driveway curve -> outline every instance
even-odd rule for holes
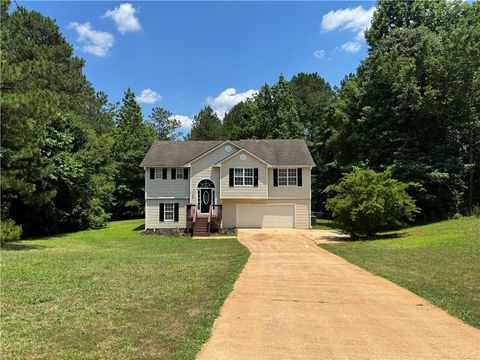
[[[240,230],[239,239],[252,253],[214,325],[212,335],[197,355],[198,359],[372,359],[480,359],[480,331],[452,317],[411,292],[364,270],[316,246],[313,241],[294,230]]]

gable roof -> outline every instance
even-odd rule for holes
[[[204,156],[205,156],[211,152],[212,152],[218,148],[225,145],[232,145],[237,148],[239,148],[239,146],[235,144],[231,141],[230,140],[226,140],[219,143],[219,144],[213,147],[207,151],[194,157],[194,158],[185,163],[184,166],[190,166],[192,162],[193,162]]]
[[[257,156],[254,154],[253,154],[244,148],[242,148],[237,151],[231,154],[219,161],[212,165],[215,166],[221,166],[219,165],[233,157],[239,153],[246,153],[267,165],[271,166],[272,165]]]
[[[304,140],[302,139],[267,139],[265,140],[246,140],[230,141],[240,148],[244,149],[273,166],[280,165],[293,165],[316,166]],[[213,140],[211,141],[155,141],[150,148],[140,165],[142,167],[181,167],[221,144],[225,142],[221,140]]]

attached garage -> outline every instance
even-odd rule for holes
[[[295,220],[295,204],[237,204],[236,219],[237,227],[242,228],[294,228]]]

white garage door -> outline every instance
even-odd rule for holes
[[[271,205],[263,204],[239,204],[237,208],[237,227],[242,228],[294,228],[294,218],[295,208],[294,204]]]

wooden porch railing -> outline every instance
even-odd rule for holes
[[[208,214],[207,214],[207,231],[210,233],[213,224],[214,228],[220,229],[221,225],[222,217],[222,205],[210,205]],[[195,226],[197,219],[198,209],[197,205],[189,204],[186,209],[187,223],[187,228],[189,232],[193,234]]]
[[[189,204],[187,206],[187,229],[191,232],[193,233],[193,229],[196,221],[197,213],[197,205]]]
[[[212,208],[212,221],[219,229],[221,225],[222,215],[222,205],[213,205]]]

